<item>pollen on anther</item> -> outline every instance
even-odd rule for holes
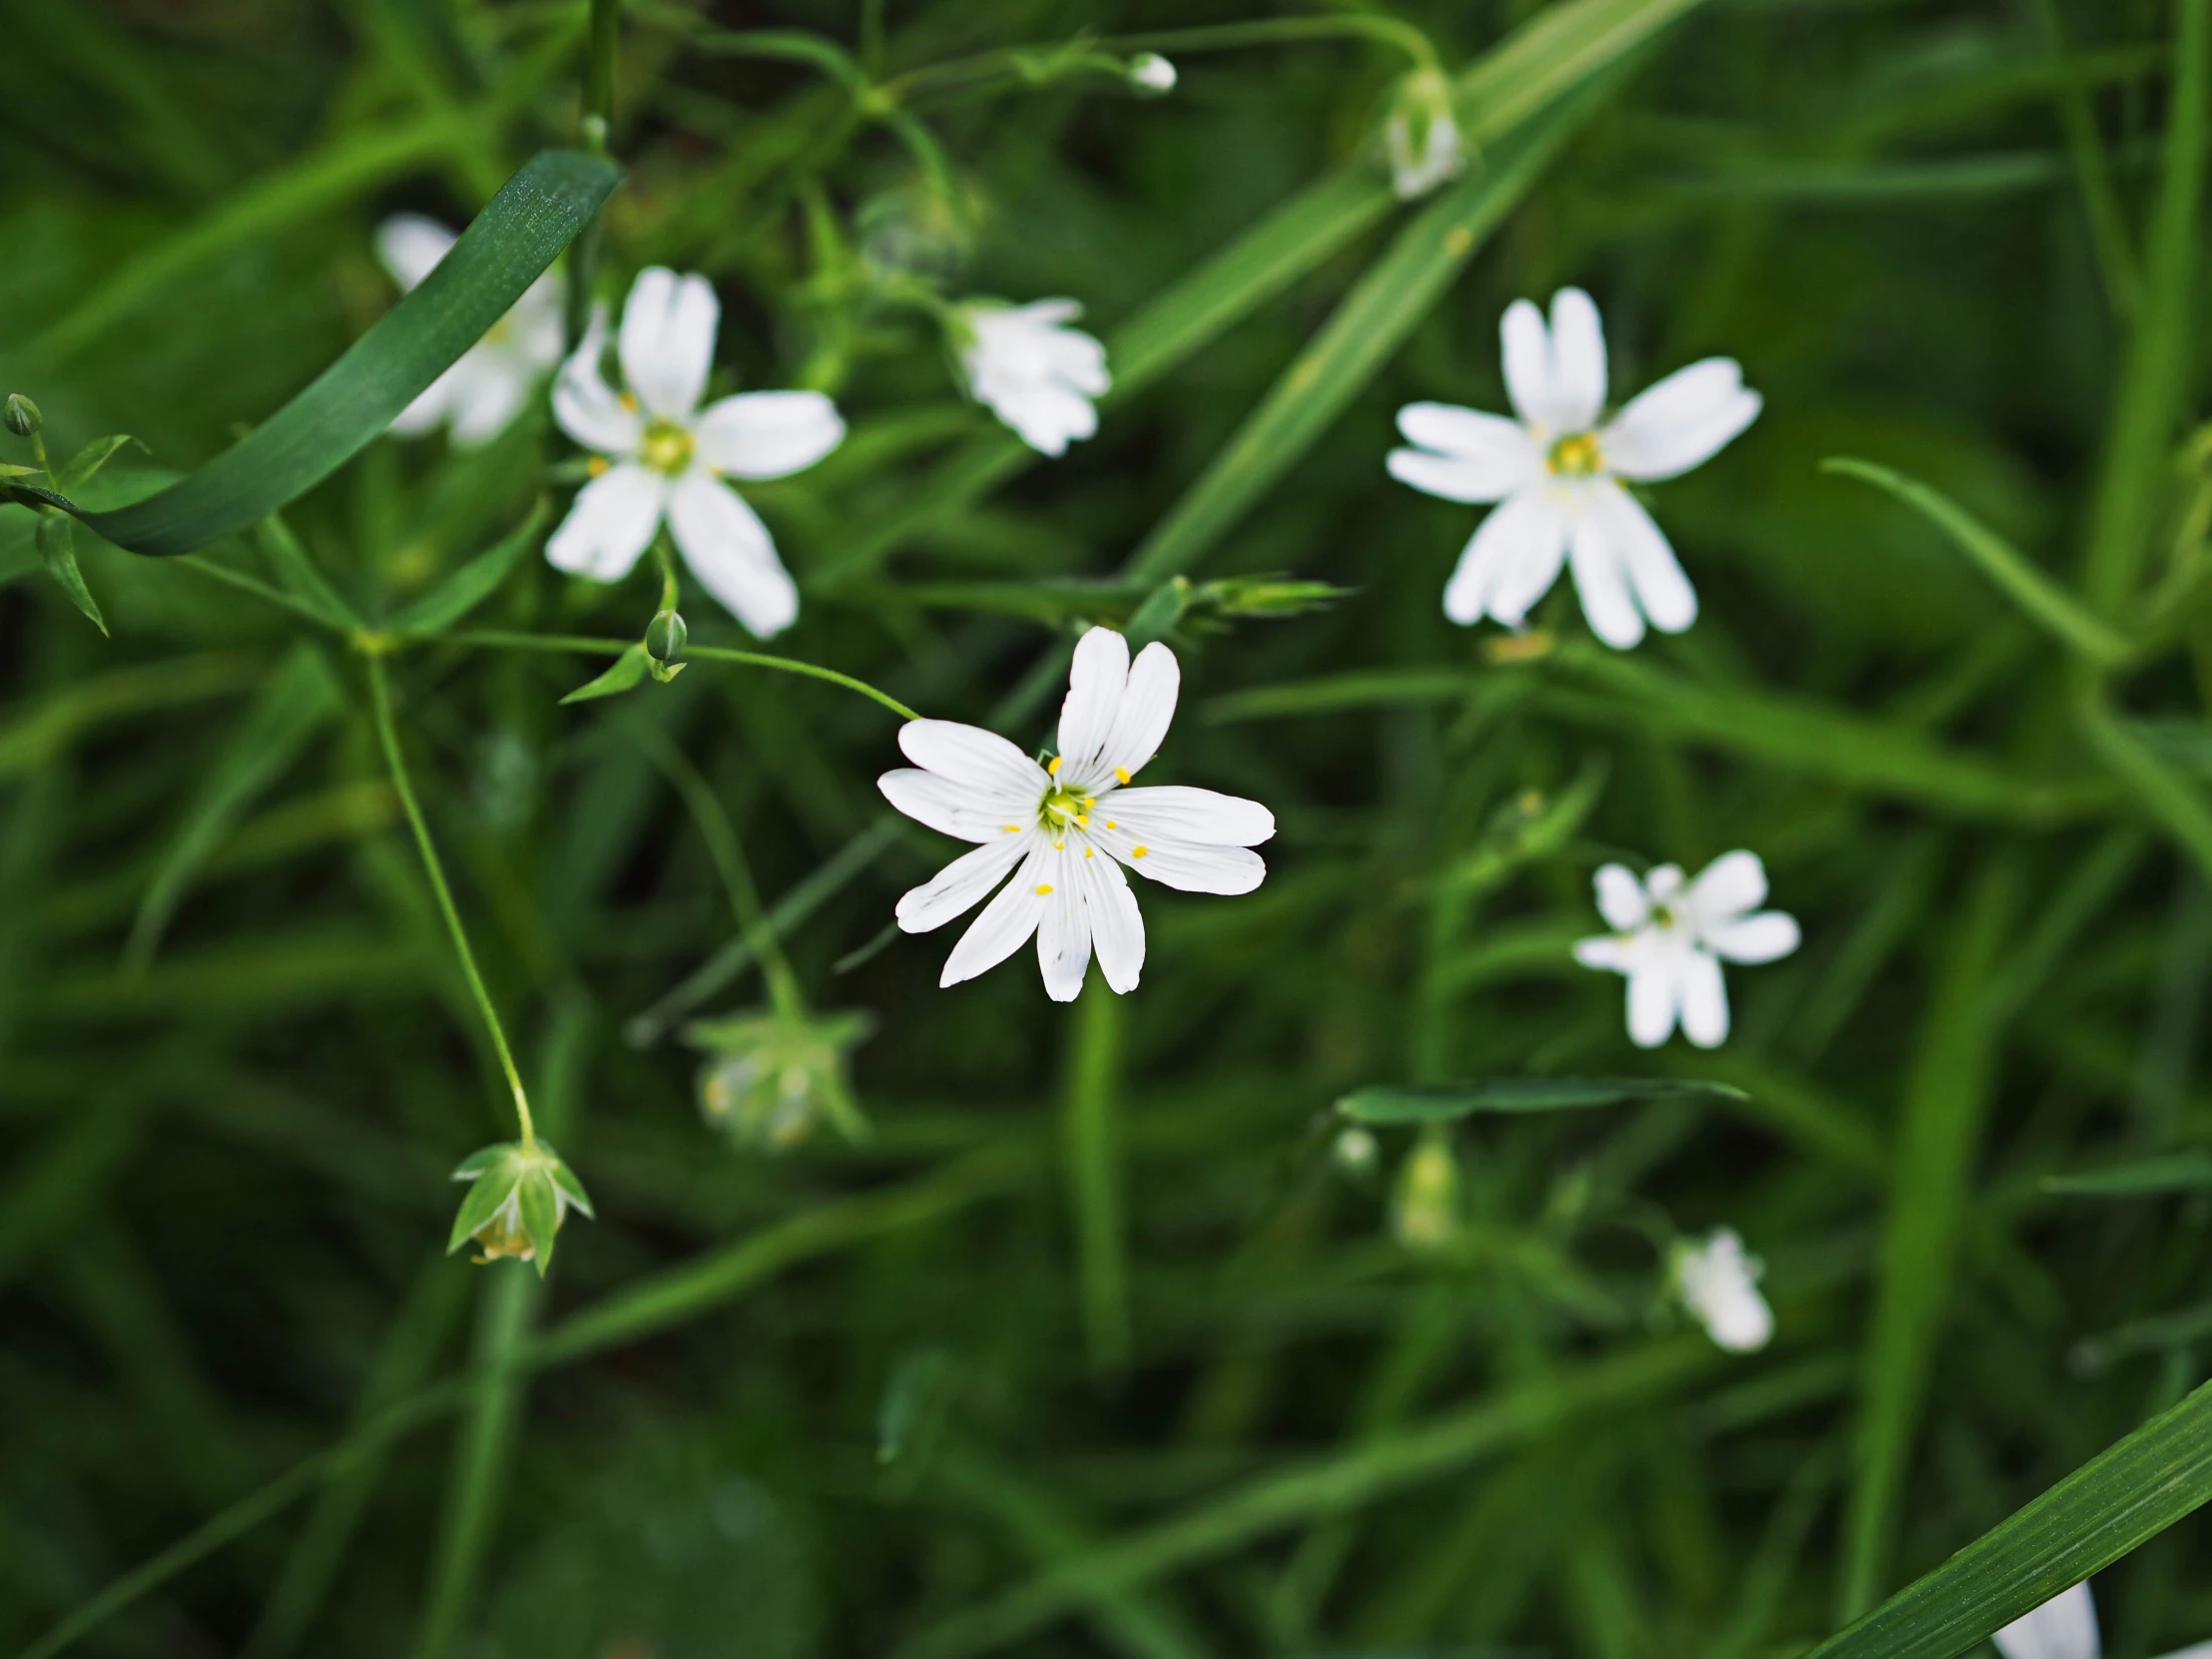
[[[1105,829],[1112,830],[1118,828],[1118,822],[1110,820],[1106,822]]]
[[[1064,838],[1056,838],[1053,844],[1055,850],[1064,850],[1066,843]]]
[[[1056,777],[1061,770],[1062,758],[1055,756],[1048,764],[1046,769],[1049,776]]]
[[[594,455],[590,458],[587,464],[587,470],[593,478],[601,477],[611,470],[611,463],[606,457]]]
[[[1020,832],[1020,826],[1013,824],[1008,824],[1002,827],[1006,832]]]
[[[632,393],[626,391],[620,394],[619,400],[622,406],[630,412],[636,412],[640,406],[638,398]]]
[[[1095,854],[1095,849],[1087,844],[1083,850],[1083,854],[1086,859],[1093,857]]]
[[[1140,844],[1133,847],[1132,852],[1132,856],[1136,858],[1141,858],[1146,855],[1149,849],[1144,845]]]
[[[1126,768],[1116,767],[1113,774],[1121,784],[1126,785],[1131,782],[1131,774]]]
[[[1035,890],[1040,895],[1049,895],[1054,889],[1050,883],[1039,883]]]

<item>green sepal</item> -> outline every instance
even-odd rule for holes
[[[519,1150],[517,1143],[492,1143],[469,1154],[453,1172],[451,1179],[458,1181],[474,1179],[503,1162],[511,1154]]]
[[[115,434],[95,439],[85,446],[55,474],[55,486],[62,491],[76,490],[91,478],[121,449],[137,440],[127,434]]]
[[[518,1188],[521,1227],[534,1250],[534,1261],[539,1275],[542,1279],[549,1269],[560,1219],[560,1207],[553,1180],[547,1171],[539,1168],[524,1176]]]
[[[569,1204],[590,1220],[596,1220],[596,1214],[581,1182],[565,1163],[555,1162],[551,1173],[553,1182],[567,1198]]]
[[[633,689],[646,678],[650,662],[642,644],[631,644],[602,675],[563,697],[560,702],[565,705],[617,695]]]
[[[0,478],[27,476],[35,474],[38,468],[10,463],[0,462]]]
[[[83,580],[74,551],[71,520],[63,514],[47,514],[40,519],[36,535],[38,549],[46,570],[65,591],[80,611],[106,636],[110,634],[100,609]]]
[[[516,1183],[512,1171],[502,1162],[499,1166],[488,1170],[478,1177],[463,1201],[449,1236],[447,1254],[452,1254],[492,1220],[514,1191]]]

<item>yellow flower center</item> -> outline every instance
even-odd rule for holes
[[[1083,829],[1089,828],[1089,812],[1096,799],[1063,788],[1054,788],[1044,797],[1040,810],[1040,825],[1056,832],[1071,824]]]
[[[646,427],[641,446],[641,458],[649,467],[673,478],[688,469],[695,451],[695,440],[688,430],[672,421],[657,419]]]
[[[1561,437],[1552,446],[1547,457],[1547,468],[1555,475],[1581,477],[1594,475],[1603,469],[1603,457],[1595,433],[1583,432]]]

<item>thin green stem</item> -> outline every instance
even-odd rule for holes
[[[2068,48],[2055,0],[2030,0],[2052,61],[2057,106],[2087,218],[2100,275],[2114,312],[2123,319],[2133,317],[2141,303],[2141,283],[2107,157],[2097,131],[2086,88]]]
[[[413,791],[401,755],[380,654],[372,651],[365,653],[375,727],[394,787],[412,831],[433,892],[447,926],[468,985],[475,1000],[512,1093],[523,1146],[535,1145],[535,1131],[525,1089],[498,1015],[479,970],[431,836]]]
[[[586,148],[597,154],[606,155],[612,119],[619,36],[620,0],[591,0],[589,42],[581,136]]]
[[[692,645],[687,648],[686,660],[712,660],[770,669],[825,681],[850,689],[909,721],[922,718],[916,711],[864,682],[839,672],[796,660],[724,648]],[[619,656],[635,642],[610,638],[479,630],[458,631],[442,636],[441,643],[497,649],[560,651]]]
[[[1122,1173],[1116,1105],[1123,1047],[1120,999],[1101,983],[1086,986],[1077,1004],[1070,1054],[1064,1120],[1064,1138],[1070,1196],[1075,1222],[1084,1331],[1092,1365],[1100,1372],[1118,1372],[1127,1366],[1131,1351],[1126,1234],[1122,1201]]]
[[[275,587],[247,574],[215,562],[200,555],[178,555],[167,559],[166,563],[191,570],[282,608],[303,619],[332,632],[342,632],[317,610]]]
[[[916,711],[864,682],[836,671],[794,660],[724,648],[692,646],[686,651],[689,658],[735,663],[801,675],[838,685],[864,696],[906,720],[922,719]]]

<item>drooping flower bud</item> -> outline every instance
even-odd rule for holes
[[[1436,1250],[1449,1242],[1456,1231],[1460,1174],[1447,1137],[1439,1127],[1426,1129],[1400,1169],[1392,1210],[1392,1228],[1399,1242],[1412,1251]]]
[[[1726,1228],[1715,1231],[1701,1245],[1677,1244],[1670,1268],[1675,1292],[1721,1349],[1736,1353],[1754,1352],[1765,1347],[1775,1331],[1773,1315],[1757,1286],[1764,1264],[1745,1252],[1740,1235]]]
[[[644,643],[651,671],[658,682],[669,683],[682,670],[684,653],[688,640],[688,628],[680,613],[672,609],[663,609],[654,616],[645,634]]]
[[[1455,120],[1450,82],[1433,65],[1414,70],[1399,87],[1384,133],[1393,189],[1400,200],[1416,200],[1459,172],[1464,164],[1461,136]]]
[[[1178,81],[1178,72],[1170,60],[1158,53],[1144,52],[1136,55],[1128,62],[1127,75],[1130,86],[1141,97],[1162,97],[1173,91]]]
[[[4,413],[0,418],[8,431],[19,437],[29,437],[41,431],[43,422],[38,406],[28,397],[19,393],[10,393],[5,400]]]
[[[549,1144],[541,1140],[528,1143],[499,1143],[479,1149],[457,1166],[452,1179],[473,1182],[458,1212],[448,1243],[449,1255],[470,1239],[477,1241],[479,1266],[507,1256],[534,1262],[541,1277],[548,1271],[557,1233],[571,1207],[593,1220],[594,1212],[582,1185]]]
[[[848,1052],[869,1034],[873,1021],[865,1011],[842,1011],[813,1017],[763,1010],[689,1024],[684,1039],[710,1055],[698,1078],[702,1117],[741,1147],[779,1154],[801,1143],[827,1117],[850,1138],[864,1132],[864,1125],[846,1082]]]

